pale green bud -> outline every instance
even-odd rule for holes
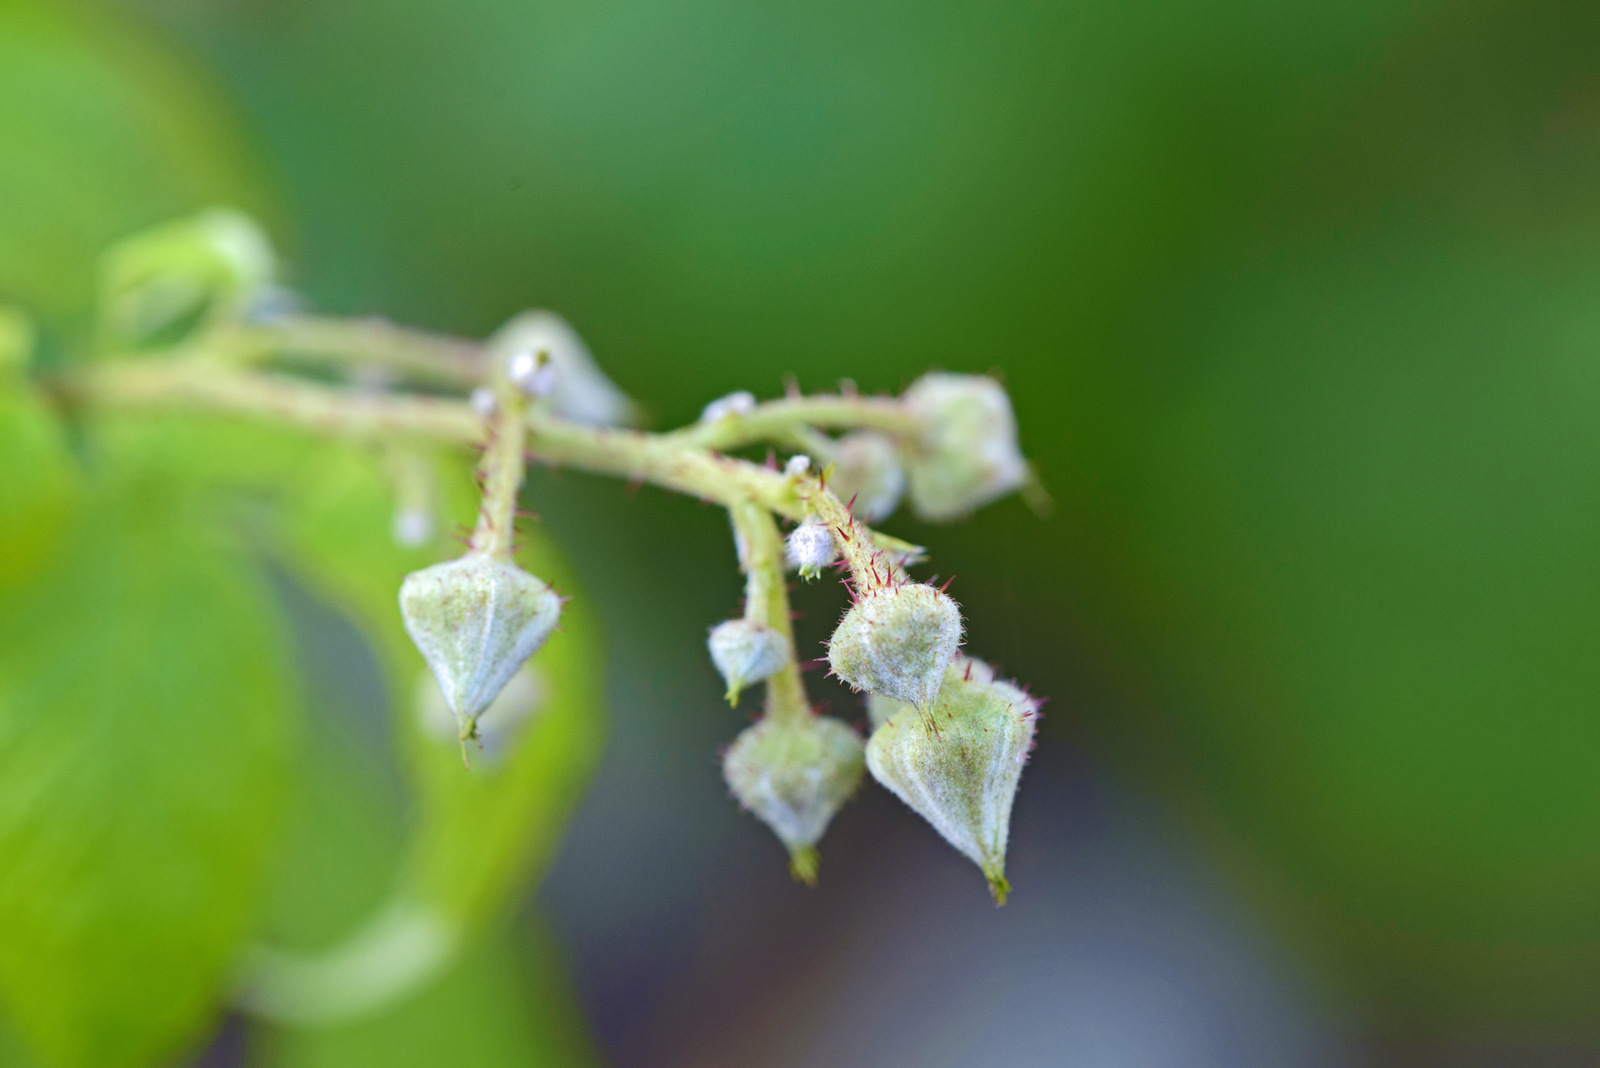
[[[957,604],[937,588],[924,584],[904,583],[861,592],[836,629],[829,643],[829,659],[833,673],[856,689],[903,700],[926,710],[938,694],[947,668],[957,653],[962,633],[962,622]]]
[[[1023,766],[1033,743],[1039,702],[1012,684],[994,679],[992,671],[979,661],[964,660],[950,666],[938,697],[926,717],[905,706],[874,731],[866,751],[867,764],[875,779],[926,819],[947,841],[981,868],[997,903],[1003,904],[1009,888],[1004,872],[1011,809]]]
[[[908,448],[907,469],[912,506],[922,519],[945,520],[961,517],[980,506],[1021,487],[1028,478],[1028,467],[1018,448],[1016,424],[1009,399],[998,381],[982,376],[930,373],[919,378],[902,396],[908,409],[920,418],[924,431]]]
[[[855,791],[863,775],[863,743],[856,733],[838,720],[808,714],[803,720],[767,718],[742,731],[723,758],[724,777],[737,800],[770,827],[789,851],[793,876],[809,884],[815,883],[818,859],[815,848],[833,815]]]
[[[852,511],[855,517],[867,523],[874,523],[891,515],[898,506],[905,489],[906,481],[897,446],[891,437],[872,431],[859,431],[839,438],[828,485],[842,501],[854,500]]]
[[[808,519],[797,526],[786,539],[785,555],[787,564],[797,569],[802,578],[809,580],[817,578],[824,568],[834,563],[838,556],[833,532],[826,524],[814,519]]]
[[[273,282],[277,260],[268,238],[251,218],[232,210],[214,209],[134,235],[113,247],[101,261],[100,306],[103,333],[113,344],[138,345],[196,321],[241,316],[258,293]]]
[[[489,352],[496,358],[506,360],[513,378],[529,395],[548,396],[553,410],[563,418],[582,424],[608,426],[631,424],[637,420],[636,404],[615,386],[599,368],[580,336],[563,318],[549,311],[530,311],[519,314],[502,326],[488,341]]]
[[[868,693],[866,703],[870,727],[874,731],[903,710],[916,707],[907,702],[879,694]],[[994,680],[994,670],[985,662],[958,654],[946,672],[946,680],[953,674],[960,674],[966,679],[987,683]]]
[[[412,573],[402,583],[399,599],[405,627],[432,671],[447,702],[461,724],[464,738],[469,736],[474,722],[524,663],[548,638],[559,618],[562,599],[542,581],[509,563],[478,552]]]
[[[708,647],[712,660],[727,684],[727,699],[734,704],[744,687],[768,678],[784,667],[789,661],[789,645],[784,636],[774,629],[756,621],[742,618],[725,621],[712,628],[708,640]]]
[[[480,748],[491,765],[503,757],[531,720],[548,705],[548,689],[543,674],[531,663],[515,673],[476,721],[476,737]],[[440,742],[454,743],[459,739],[460,727],[431,672],[424,672],[419,679],[417,694],[418,717],[424,733]]]

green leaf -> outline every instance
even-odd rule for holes
[[[7,381],[0,370],[0,473],[0,549],[0,591],[22,582],[47,562],[67,519],[75,485],[74,473],[58,422],[21,380]]]
[[[109,242],[144,226],[211,205],[233,205],[259,214],[271,202],[256,160],[218,86],[200,69],[129,14],[125,7],[54,0],[13,0],[0,5],[0,146],[0,281],[0,293],[37,311],[50,326],[80,325],[89,311],[96,260]]]
[[[545,937],[490,940],[468,954],[439,981],[380,1016],[337,1027],[313,1030],[265,1029],[257,1033],[252,1064],[264,1068],[430,1068],[450,1064],[471,1065],[475,1068],[522,1068],[529,1065],[557,1065],[572,1068],[598,1063],[591,1045],[578,1023],[577,1008],[559,957]]]
[[[272,603],[242,556],[185,510],[175,508],[165,487],[147,480],[101,496],[85,509],[49,573],[0,600],[0,997],[21,1035],[53,1065],[104,1068],[148,1064],[195,1039],[215,1012],[224,970],[251,923],[279,812],[292,697],[282,661],[283,636]]]

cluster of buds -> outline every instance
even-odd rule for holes
[[[834,439],[814,430],[795,433],[807,445],[781,468],[782,485],[805,505],[800,523],[783,539],[768,507],[749,498],[729,501],[739,562],[747,577],[745,611],[712,627],[706,645],[732,704],[753,684],[765,683],[764,714],[735,738],[722,761],[725,780],[737,800],[770,827],[789,852],[792,874],[809,884],[818,876],[817,842],[868,772],[981,868],[998,903],[1006,898],[1005,857],[1012,800],[1033,736],[1039,703],[980,662],[960,655],[964,626],[960,610],[944,589],[911,580],[904,569],[917,551],[863,526],[891,515],[906,494],[921,518],[947,521],[1021,486],[1027,477],[1008,400],[998,383],[985,377],[930,373],[912,385],[898,404],[899,422],[883,429],[857,429]],[[529,313],[508,324],[488,345],[498,371],[495,388],[481,388],[472,400],[489,432],[482,473],[486,498],[467,554],[409,575],[399,591],[402,618],[433,675],[421,704],[430,731],[442,736],[451,722],[463,747],[476,740],[492,757],[539,703],[526,661],[552,633],[561,612],[561,597],[513,562],[509,543],[530,411],[575,424],[612,425],[631,419],[633,405],[601,375],[571,327],[549,313]],[[833,565],[844,571],[852,602],[826,645],[832,673],[868,697],[871,738],[811,708],[801,680],[787,602],[786,570],[811,580]],[[740,391],[707,405],[700,424],[721,434],[758,415],[756,398]]]

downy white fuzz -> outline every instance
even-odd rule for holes
[[[815,883],[818,861],[816,846],[833,815],[855,791],[864,773],[864,746],[857,733],[836,719],[807,714],[803,719],[767,718],[744,730],[725,754],[723,768],[725,779],[738,802],[767,824],[790,851],[792,875],[808,884]]]
[[[891,515],[898,506],[905,489],[906,481],[896,442],[886,435],[871,431],[861,431],[845,435],[838,440],[829,486],[840,499],[847,502],[854,499],[852,514],[863,522],[874,523]]]
[[[829,659],[833,672],[856,689],[903,700],[926,710],[938,695],[947,668],[957,653],[963,629],[959,609],[952,599],[931,585],[907,582],[857,592],[857,598],[836,629],[829,643]]]
[[[925,717],[909,705],[901,708],[875,730],[866,748],[867,765],[875,779],[927,820],[951,844],[981,868],[997,904],[1003,904],[1010,888],[1004,873],[1011,810],[1019,779],[1034,737],[1039,702],[1010,683],[993,679],[993,672],[980,661],[965,659],[949,667],[939,696]]]
[[[833,533],[827,525],[815,519],[808,519],[797,526],[789,535],[786,541],[785,552],[787,565],[797,569],[801,577],[809,580],[817,578],[823,569],[834,563],[838,555]]]
[[[465,556],[409,574],[402,583],[399,599],[405,627],[433,673],[448,704],[460,723],[463,737],[469,737],[474,723],[528,658],[545,642],[558,621],[562,599],[544,582],[511,564],[482,553],[469,553]]]
[[[920,377],[903,395],[904,402],[923,424],[922,434],[908,446],[907,469],[912,506],[921,518],[938,521],[961,517],[980,506],[1021,487],[1028,477],[1028,467],[1018,448],[1016,424],[1008,396],[998,382],[985,376],[932,373]]]
[[[789,661],[789,646],[784,636],[771,627],[753,620],[741,618],[725,621],[712,628],[708,640],[708,647],[712,660],[727,684],[727,698],[731,704],[735,703],[744,687],[768,678],[782,668]]]

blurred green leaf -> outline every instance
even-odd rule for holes
[[[271,600],[237,549],[181,509],[159,482],[144,481],[99,495],[83,512],[51,571],[0,600],[0,996],[19,1031],[55,1066],[109,1068],[147,1064],[194,1039],[216,1011],[224,969],[252,921],[279,814],[292,693],[282,660],[283,633]]]
[[[207,206],[228,205],[263,214],[273,205],[254,154],[245,141],[216,81],[118,5],[61,0],[9,0],[0,6],[0,143],[6,146],[0,157],[0,298],[13,300],[39,313],[48,325],[82,327],[93,292],[96,260],[110,242],[138,228]]]
[[[77,479],[58,421],[23,380],[11,378],[5,368],[0,368],[0,573],[0,591],[22,582],[47,562],[56,547],[69,513]]]

